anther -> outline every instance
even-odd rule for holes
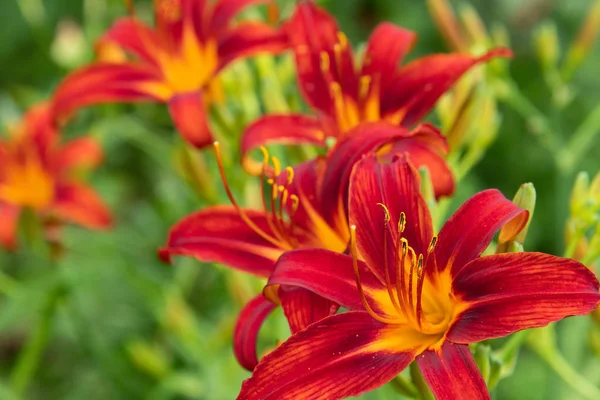
[[[330,71],[330,59],[328,53],[324,51],[323,51],[321,52],[320,53],[320,67],[322,72],[326,72]]]
[[[368,95],[371,84],[372,77],[369,75],[365,75],[360,77],[359,86],[359,98],[361,99],[365,99]]]
[[[277,178],[281,173],[281,164],[277,157],[273,156],[272,155],[271,159],[273,163],[274,170],[274,174]]]
[[[377,203],[378,206],[382,207],[382,210],[383,208],[385,214],[384,218],[386,223],[390,221],[391,219],[390,213],[389,210],[386,205],[385,205],[381,203]]]
[[[406,225],[406,216],[404,212],[401,212],[400,215],[398,223],[398,233],[400,233],[400,234],[404,232]]]
[[[428,253],[430,253],[434,250],[438,240],[438,238],[437,236],[433,236],[428,247]]]
[[[287,173],[287,184],[288,186],[292,184],[294,177],[294,171],[292,167],[289,166],[285,169]]]

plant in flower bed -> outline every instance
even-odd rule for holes
[[[600,112],[590,109],[577,77],[600,29],[600,1],[594,2],[566,53],[560,49],[559,27],[552,22],[517,22],[538,16],[532,11],[489,29],[472,6],[463,4],[456,13],[447,0],[429,0],[421,4],[387,1],[386,22],[377,17],[375,3],[305,0],[143,0],[118,4],[84,1],[84,25],[62,21],[50,53],[58,64],[75,69],[53,79],[42,92],[14,87],[0,94],[0,120],[12,121],[0,141],[0,274],[0,351],[7,356],[1,364],[0,398],[71,398],[342,399],[347,397],[424,399],[600,398],[596,371],[600,363],[599,284],[594,271],[600,254],[600,179],[575,170],[599,168],[584,156],[597,138]],[[542,73],[528,73],[527,52],[509,39],[520,35],[516,24],[534,24],[533,42]],[[36,33],[52,13],[19,1],[20,13]],[[453,52],[445,53],[431,46],[435,26]],[[510,191],[521,184],[512,202],[499,190]],[[502,17],[504,1],[490,6]],[[96,170],[91,180],[82,174],[92,166]],[[353,12],[360,24],[346,22]],[[549,95],[535,98],[543,86]]]

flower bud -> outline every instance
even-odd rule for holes
[[[135,365],[141,370],[158,379],[162,378],[167,375],[170,369],[170,361],[164,351],[157,346],[142,340],[135,340],[127,344],[126,348],[130,358]]]
[[[592,5],[585,19],[582,24],[578,34],[569,49],[561,72],[564,80],[566,81],[570,79],[575,71],[582,63],[594,44],[600,31],[600,0],[596,0]]]
[[[524,227],[521,229],[511,221],[504,226],[500,232],[498,242],[499,242],[496,253],[501,253],[515,251],[522,251],[524,242],[527,234],[528,228],[533,216],[536,202],[536,192],[533,183],[526,183],[521,185],[512,202],[521,208],[529,212],[529,217]]]
[[[544,70],[550,70],[556,68],[560,54],[560,43],[557,32],[556,25],[552,22],[545,22],[536,29],[534,33],[534,42],[536,53]]]

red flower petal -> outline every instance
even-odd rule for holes
[[[223,68],[224,66],[237,59],[255,54],[259,52],[264,52],[277,53],[285,50],[289,47],[288,38],[284,31],[276,29],[266,24],[258,22],[245,22],[222,33],[218,43],[219,63],[219,68]]]
[[[335,313],[339,309],[337,305],[329,300],[315,294],[310,291],[297,287],[281,286],[278,291],[278,295],[285,315],[290,327],[291,332],[295,333],[305,328],[309,325]]]
[[[17,228],[20,212],[20,208],[1,202],[0,203],[0,245],[6,249],[11,250],[15,248],[17,243]]]
[[[380,87],[385,89],[394,76],[399,64],[400,64],[405,56],[409,53],[413,46],[417,36],[414,32],[407,30],[390,23],[381,23],[374,30],[369,39],[366,49],[361,75],[364,76],[373,76],[379,78]]]
[[[50,210],[51,214],[55,215],[64,220],[76,223],[88,228],[95,229],[105,229],[110,227],[112,223],[112,219],[111,212],[103,201],[98,197],[97,193],[90,188],[81,184],[71,183],[62,183],[56,187],[55,198]]]
[[[518,218],[521,229],[528,220],[528,212],[523,210],[507,199],[498,190],[490,189],[478,193],[465,202],[444,225],[441,230],[435,252],[438,269],[451,268],[452,275],[456,275],[464,265],[478,257],[486,248],[498,230],[509,221]]]
[[[462,54],[437,54],[424,57],[412,61],[399,71],[391,84],[382,91],[382,115],[388,115],[401,113],[402,117],[401,121],[403,126],[410,126],[417,122],[429,112],[439,97],[447,91],[461,76],[473,66],[496,57],[509,57],[512,53],[507,49],[500,48],[493,50],[478,58]]]
[[[376,388],[388,382],[408,365],[414,358],[419,345],[413,341],[395,342],[397,346],[388,350],[388,338],[386,326],[374,320],[366,312],[348,312],[329,317],[294,335],[271,353],[265,356],[255,369],[252,377],[244,382],[237,400],[276,400],[321,399],[335,400],[357,395]],[[403,328],[394,328],[399,332]]]
[[[429,211],[427,205],[420,192],[420,178],[412,165],[403,157],[390,164],[385,164],[378,161],[376,156],[371,155],[363,158],[354,168],[351,179],[350,188],[349,207],[350,225],[356,225],[357,243],[360,253],[373,272],[383,281],[385,276],[385,267],[384,253],[388,252],[387,258],[391,277],[395,275],[393,268],[395,256],[395,246],[398,236],[397,227],[401,211],[406,214],[406,227],[402,235],[417,254],[421,253],[425,254],[433,233]],[[385,212],[379,204],[385,205],[389,211],[388,229],[385,228]],[[387,235],[387,246],[384,247],[384,234]]]
[[[427,350],[416,357],[417,363],[424,377],[437,400],[480,400],[491,399],[482,376],[474,361],[468,346],[464,345],[458,345],[447,342],[437,351]]]
[[[437,198],[450,195],[454,192],[455,184],[453,174],[444,156],[447,154],[448,150],[446,139],[441,134],[439,130],[430,124],[420,124],[412,131],[413,137],[394,141],[385,147],[385,152],[391,155],[408,153],[410,162],[417,168],[426,167],[429,171],[433,188]],[[381,156],[381,150],[377,153]]]
[[[219,0],[215,4],[210,22],[210,32],[218,32],[228,25],[233,17],[235,17],[242,9],[252,5],[267,3],[272,0]]]
[[[178,94],[172,97],[168,103],[170,113],[176,127],[179,132],[188,143],[198,148],[202,148],[211,145],[214,141],[208,124],[206,107],[203,99],[200,93],[196,92],[189,92],[191,93]]]
[[[97,43],[100,46],[107,42],[115,44],[124,49],[137,56],[142,60],[149,62],[156,65],[155,58],[157,47],[160,42],[155,32],[144,24],[130,17],[117,20]]]
[[[351,46],[344,37],[345,44],[340,42],[339,29],[334,18],[324,10],[318,7],[310,1],[303,1],[297,6],[296,11],[285,26],[295,53],[299,86],[305,100],[314,108],[322,111],[329,116],[335,115],[335,108],[331,91],[331,84],[335,82],[340,85],[341,91],[355,100],[358,93],[358,78],[353,65],[353,58]],[[323,61],[323,54],[327,54],[328,62]],[[322,68],[328,64],[328,68]]]
[[[451,328],[447,336],[449,340],[461,343],[470,343],[505,336],[519,330],[542,326],[571,315],[584,315],[595,309],[599,304],[598,282],[593,273],[582,264],[577,261],[540,253],[511,253],[487,256],[477,259],[464,266],[454,279],[453,286],[454,295],[459,299],[459,307],[466,307]]]
[[[54,111],[59,118],[65,118],[79,109],[88,106],[102,103],[136,101],[153,100],[163,101],[167,99],[147,90],[153,83],[160,82],[161,78],[160,73],[150,67],[133,63],[117,64],[107,64],[97,64],[79,69],[68,75],[56,90],[53,101]]]
[[[305,289],[351,310],[364,310],[357,288],[351,257],[343,254],[321,249],[300,249],[284,253],[277,262],[267,285],[287,285]],[[377,296],[381,293],[387,293],[384,284],[372,274],[364,262],[358,261],[361,283],[367,300],[372,308],[383,314],[383,310],[378,307],[378,299],[387,298],[386,296]]]
[[[363,123],[346,133],[345,137],[338,142],[334,148],[330,150],[326,162],[326,168],[323,173],[322,192],[318,194],[322,200],[322,207],[323,213],[330,225],[338,227],[347,226],[346,206],[348,193],[347,192],[351,173],[355,163],[367,153],[375,150],[389,142],[400,141],[412,136],[410,132],[403,128],[396,127],[383,121],[378,123]]]
[[[103,158],[103,153],[102,149],[97,141],[90,137],[83,137],[71,141],[65,144],[58,152],[57,159],[59,171],[66,172],[72,168],[78,168],[82,167],[87,168],[91,168],[100,164]]]
[[[236,357],[241,366],[247,370],[252,371],[258,363],[256,351],[256,344],[259,331],[265,320],[276,307],[276,305],[269,301],[261,294],[252,299],[242,310],[236,322],[233,335],[234,351]]]
[[[322,145],[325,137],[320,121],[316,117],[298,114],[294,115],[269,115],[259,119],[246,128],[242,136],[240,146],[245,169],[250,173],[257,175],[261,173],[262,169],[262,162],[257,162],[251,159],[248,153],[253,149],[271,144],[308,144]]]
[[[274,263],[283,251],[264,239],[245,223],[234,208],[230,206],[216,206],[203,209],[184,218],[171,228],[167,244],[160,252],[163,259],[168,260],[169,255],[181,255],[193,257],[203,262],[218,262],[234,268],[260,276],[267,277],[271,273]],[[261,229],[268,232],[269,228],[265,213],[253,210],[244,210],[251,221]]]

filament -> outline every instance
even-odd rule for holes
[[[385,205],[381,203],[377,203],[384,211],[385,217],[384,215],[383,244],[383,249],[384,265],[386,285],[389,297],[394,307],[399,314],[403,311],[399,306],[398,302],[394,293],[389,271],[388,252],[388,245],[387,241],[388,233],[388,224],[391,219],[389,209]]]
[[[230,201],[240,217],[247,225],[249,227],[262,238],[274,245],[281,248],[287,248],[292,249],[285,243],[283,243],[265,232],[261,229],[250,219],[239,205],[235,199],[228,184],[223,164],[221,151],[220,150],[220,145],[218,142],[214,142],[213,146],[216,154],[219,171],[225,190]]]
[[[361,283],[358,265],[358,259],[356,239],[356,226],[353,224],[350,228],[350,247],[353,265],[356,281],[357,288],[359,292],[360,299],[365,310],[372,318],[383,323],[395,323],[396,321],[379,315],[371,308],[365,296],[363,288]]]

